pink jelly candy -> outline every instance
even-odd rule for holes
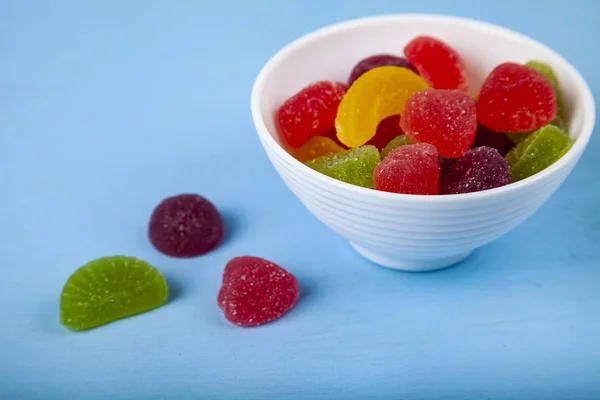
[[[282,135],[290,146],[296,148],[302,146],[310,137],[322,135],[335,128],[335,120],[338,106],[348,87],[343,83],[327,81],[319,81],[308,86],[286,100],[280,108],[278,114],[278,121]]]
[[[467,151],[462,157],[458,158],[450,170],[442,180],[440,184],[440,194],[460,194],[481,191],[501,187],[510,183],[510,170],[507,162],[496,149],[487,147],[480,147]]]
[[[170,256],[184,258],[198,256],[206,253],[217,247],[223,238],[224,228],[220,213],[208,200],[198,194],[182,194],[164,199],[154,210],[151,216],[148,229],[148,235],[151,243],[159,251]]]
[[[440,173],[438,158],[438,152],[434,146],[426,143],[419,143],[401,146],[391,151],[375,169],[373,174],[374,188],[382,191],[407,194],[430,195],[434,195],[438,194],[439,179]]]
[[[477,121],[476,106],[474,100],[466,94],[457,90],[448,90],[430,89],[415,93],[407,102],[400,123],[402,129],[410,139],[416,142],[422,142],[434,145],[442,157],[458,157],[470,148],[476,138]]]
[[[550,123],[555,117],[557,112],[557,102],[555,93],[550,83],[536,70],[527,66],[510,62],[499,65],[488,75],[483,84],[478,98],[477,111],[478,118],[481,123],[494,131],[509,133],[532,131]]]
[[[264,324],[279,318],[289,311],[297,301],[299,293],[298,282],[292,274],[276,264],[261,258],[249,256],[244,256],[231,259],[226,266],[223,275],[222,285],[219,291],[217,299],[218,305],[223,312],[227,320],[234,324],[241,326],[254,326]]]
[[[488,147],[495,148],[504,157],[514,146],[514,144],[505,134],[493,131],[481,124],[478,124],[476,138],[471,148],[484,147]]]
[[[455,89],[463,92],[468,93],[468,88],[466,68],[464,61],[458,52],[447,44],[433,37],[427,36],[420,36],[415,38],[405,46],[404,53],[409,62],[415,66],[421,76],[429,83],[431,87],[438,89]]]
[[[358,62],[351,72],[348,83],[350,85],[363,74],[371,69],[383,66],[394,66],[403,67],[411,70],[416,73],[418,73],[416,69],[411,65],[409,61],[404,58],[386,54],[378,54],[365,58]]]

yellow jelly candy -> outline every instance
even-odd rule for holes
[[[385,118],[402,113],[406,102],[414,93],[429,89],[429,85],[417,74],[406,68],[394,66],[382,66],[370,70],[359,77],[352,85],[343,97],[338,109],[335,122],[338,139],[345,145],[349,147],[357,147],[363,145],[375,135],[378,124]]]
[[[320,136],[315,136],[310,139],[303,145],[299,148],[292,151],[292,155],[298,160],[303,163],[314,159],[323,156],[344,151],[345,149],[337,144],[334,140],[328,137]]]

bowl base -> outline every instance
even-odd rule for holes
[[[367,259],[381,266],[404,271],[419,272],[434,271],[450,267],[464,260],[470,255],[472,254],[473,250],[458,254],[437,259],[404,259],[383,254],[372,251],[354,243],[350,242],[351,246],[360,254]]]

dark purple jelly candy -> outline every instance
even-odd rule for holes
[[[203,255],[217,247],[222,240],[224,231],[222,219],[218,210],[205,198],[196,194],[182,194],[164,199],[154,210],[150,219],[148,233],[150,241],[157,250],[167,255],[174,257],[185,258]]]
[[[443,179],[448,173],[454,164],[457,159],[453,158],[439,157],[438,159],[440,167],[440,179]]]
[[[488,147],[479,147],[474,149],[469,150],[456,160],[452,167],[441,181],[440,186],[440,194],[460,194],[481,191],[501,187],[510,183],[510,172],[509,165],[496,149]]]
[[[378,54],[365,58],[358,62],[351,72],[348,82],[349,86],[364,73],[374,68],[384,66],[395,66],[407,68],[418,74],[417,70],[412,65],[409,61],[404,58],[386,54]]]
[[[514,146],[514,144],[505,134],[493,131],[481,124],[478,124],[476,134],[476,138],[471,148],[484,147],[488,147],[495,148],[504,157]]]

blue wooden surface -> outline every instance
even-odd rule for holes
[[[323,25],[355,17],[394,12],[433,12],[473,17],[497,23],[539,39],[560,52],[580,70],[596,94],[600,93],[600,3],[593,1],[385,1],[375,0],[317,1],[54,1],[4,0],[0,4],[0,399],[358,399],[599,399],[600,393],[600,183],[598,176],[600,138],[595,136],[575,172],[541,210],[511,233],[476,252],[469,260],[454,268],[429,274],[408,274],[378,268],[356,255],[346,242],[329,231],[307,212],[286,188],[268,162],[254,132],[248,105],[252,81],[264,62],[282,46],[301,35]],[[158,310],[81,334],[69,333],[58,324],[58,299],[64,281],[78,267],[93,258],[113,254],[135,255],[155,264],[169,280],[173,299]],[[294,311],[276,323],[255,329],[241,329],[226,323],[215,303],[222,268],[230,257],[244,254],[259,255],[279,263],[297,275],[304,294]],[[156,253],[146,240],[145,225],[152,208],[162,197],[188,191],[199,192],[211,199],[225,214],[230,232],[224,245],[208,256],[190,260],[173,260]]]

